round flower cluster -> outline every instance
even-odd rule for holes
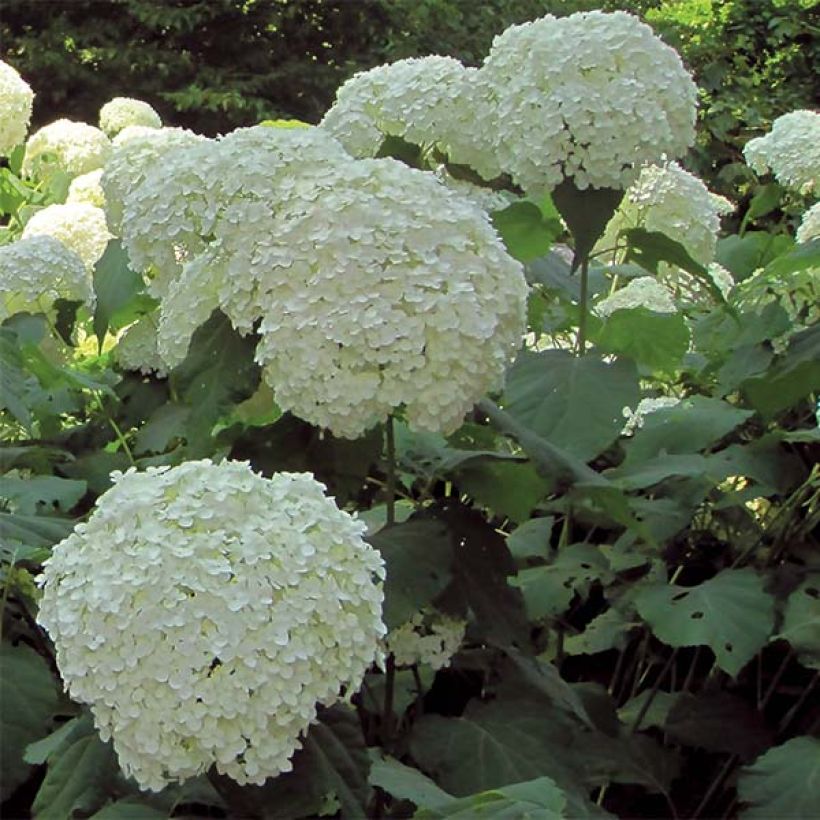
[[[66,202],[71,203],[82,203],[105,209],[105,196],[101,184],[102,168],[96,170],[80,176],[72,180],[69,186]]]
[[[134,370],[146,375],[152,373],[163,379],[168,373],[168,366],[157,350],[157,330],[154,318],[147,315],[129,327],[120,337],[114,350],[114,356],[120,367],[126,370]]]
[[[408,666],[416,664],[426,664],[436,671],[449,665],[452,657],[458,650],[464,638],[466,627],[466,621],[437,614],[430,616],[420,611],[409,621],[389,633],[385,641],[387,651],[393,654],[397,666]]]
[[[719,231],[721,216],[733,210],[733,205],[724,197],[711,193],[700,179],[683,169],[675,161],[661,165],[648,166],[642,169],[638,178],[627,191],[617,211],[608,225],[603,238],[598,243],[599,247],[612,247],[619,232],[626,229],[639,227],[663,233],[683,245],[691,257],[703,265],[707,265],[713,260]]]
[[[8,155],[14,147],[24,142],[27,133],[32,111],[32,107],[34,95],[32,90],[15,69],[7,63],[0,61],[0,157]]]
[[[621,434],[625,436],[630,436],[643,426],[646,415],[650,414],[662,409],[673,407],[680,403],[680,399],[672,397],[659,397],[641,399],[634,412],[628,407],[623,408],[623,415],[627,420]]]
[[[99,114],[100,128],[112,139],[128,126],[141,126],[149,128],[162,128],[162,123],[160,117],[151,105],[140,100],[123,97],[117,97],[102,106]]]
[[[115,485],[100,497],[92,516],[54,549],[39,580],[43,593],[38,619],[54,640],[60,672],[73,699],[89,704],[102,739],[111,738],[123,770],[145,789],[160,790],[168,783],[199,775],[212,766],[240,783],[257,783],[292,768],[291,757],[316,714],[317,704],[330,705],[357,689],[367,668],[380,657],[380,643],[386,631],[381,619],[383,560],[362,538],[364,525],[339,509],[310,474],[277,473],[269,480],[254,473],[246,462],[200,462],[112,474]]]
[[[432,145],[445,142],[453,119],[453,107],[459,105],[464,90],[466,69],[460,62],[450,57],[430,56],[406,59],[358,73],[338,88],[335,102],[319,125],[332,135],[355,157],[375,157],[386,136],[394,136],[416,145]]]
[[[820,201],[803,214],[801,221],[796,233],[796,239],[798,243],[806,243],[816,238],[820,237]]]
[[[652,276],[634,278],[624,287],[616,291],[611,295],[597,302],[593,307],[595,314],[602,318],[608,317],[616,311],[643,307],[657,313],[674,313],[677,309],[669,289]]]
[[[506,368],[520,345],[525,326],[526,283],[521,265],[508,255],[484,211],[443,187],[434,177],[391,160],[362,160],[329,173],[315,185],[311,200],[286,200],[277,216],[274,241],[261,236],[249,254],[253,266],[268,272],[260,283],[261,339],[255,354],[279,406],[342,437],[355,438],[403,405],[412,428],[447,433],[459,427],[465,414],[485,392],[501,387]]]
[[[24,228],[23,237],[42,235],[53,236],[78,255],[90,273],[102,255],[111,237],[106,225],[105,212],[100,208],[84,203],[68,203],[50,205],[34,214]]]
[[[60,119],[42,128],[33,134],[27,142],[22,168],[24,176],[41,180],[50,178],[55,172],[60,171],[72,178],[103,167],[111,151],[111,142],[102,131],[90,125],[65,119]]]
[[[142,126],[129,126],[117,135],[113,142],[113,151],[105,166],[101,181],[106,201],[106,210],[109,227],[114,234],[119,235],[122,227],[122,214],[125,200],[143,180],[150,169],[162,167],[164,155],[174,147],[182,145],[193,145],[205,139],[188,130],[177,128],[150,128]]]
[[[55,238],[37,234],[0,247],[0,320],[19,312],[44,312],[51,314],[54,302],[59,299],[84,302],[93,306],[94,297],[91,281],[81,258]]]
[[[817,191],[820,174],[820,113],[808,110],[797,110],[776,118],[771,131],[762,137],[752,139],[744,147],[743,152],[749,166],[759,174],[771,171],[779,182],[804,194],[811,194]]]
[[[697,89],[676,52],[660,40],[647,25],[625,12],[606,13],[592,10],[558,19],[550,15],[506,30],[494,40],[491,50],[475,78],[480,93],[496,111],[492,127],[496,137],[494,148],[498,163],[528,195],[542,195],[569,177],[580,190],[588,187],[625,189],[636,178],[642,165],[681,156],[693,144]]]

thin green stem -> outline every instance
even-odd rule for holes
[[[580,287],[580,301],[579,305],[580,309],[577,348],[578,356],[584,356],[586,351],[587,322],[588,306],[588,271],[589,259],[588,255],[584,255],[580,261],[581,278]]]
[[[699,818],[710,802],[720,786],[725,780],[730,771],[738,761],[737,755],[730,755],[721,769],[692,815],[692,820]]]
[[[807,700],[820,679],[820,670],[818,670],[803,692],[799,699],[795,703],[783,718],[777,728],[777,734],[781,735],[789,725],[801,707]]]
[[[657,694],[660,686],[665,678],[677,655],[678,650],[676,647],[671,653],[654,683],[647,698],[644,702],[632,725],[631,730],[632,733],[638,731],[641,723],[649,709]]]
[[[396,671],[394,655],[390,654],[387,658],[386,663],[385,694],[383,707],[382,728],[382,745],[388,750],[392,741],[394,716],[393,710],[394,705],[395,675]]]
[[[385,425],[385,432],[387,463],[387,480],[386,484],[387,494],[387,501],[386,522],[388,526],[395,523],[396,481],[396,468],[395,445],[394,424],[392,414],[388,419]]]

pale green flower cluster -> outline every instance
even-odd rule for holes
[[[116,97],[101,107],[99,115],[100,129],[112,139],[124,129],[130,126],[141,126],[149,128],[162,128],[161,119],[152,106],[143,101],[131,98],[121,97]]]
[[[6,156],[17,146],[24,142],[28,129],[31,117],[34,94],[31,88],[12,66],[0,60],[0,157]]]
[[[389,632],[385,641],[387,651],[393,654],[397,666],[410,666],[416,664],[426,664],[436,671],[449,665],[452,657],[458,650],[464,638],[466,627],[466,620],[448,617],[438,613],[434,614],[419,612],[407,622],[396,629]]]
[[[752,139],[744,147],[743,151],[747,162],[753,170],[761,174],[771,171],[780,183],[803,194],[817,193],[820,174],[820,113],[809,110],[797,110],[778,117],[773,123],[771,131],[764,136]]]
[[[356,437],[404,404],[410,424],[421,429],[452,432],[478,397],[499,386],[523,333],[527,288],[521,266],[507,254],[484,212],[428,175],[391,160],[355,160],[323,129],[242,128],[222,138],[167,149],[157,167],[148,167],[123,201],[122,239],[134,268],[153,270],[152,292],[161,298],[157,349],[170,368],[182,361],[194,331],[219,307],[240,332],[249,332],[261,318],[256,357],[280,407],[341,436]]]
[[[88,173],[104,166],[111,151],[111,142],[101,130],[90,125],[65,119],[60,119],[38,130],[28,139],[22,167],[23,175],[38,180],[50,179],[57,172],[61,172],[72,178]]]
[[[541,195],[570,177],[578,188],[626,188],[635,180],[642,166],[683,155],[694,141],[696,87],[676,52],[661,41],[648,26],[627,13],[590,11],[559,18],[551,16],[510,28],[495,38],[490,52],[474,80],[493,117],[480,125],[493,135],[493,151],[498,164],[529,195]],[[460,162],[457,150],[451,159]]]
[[[94,297],[91,280],[82,259],[57,239],[50,236],[33,235],[0,247],[0,321],[19,312],[46,313],[54,318],[53,304],[58,299],[83,302],[93,307]]]
[[[103,209],[105,208],[105,196],[101,184],[103,169],[101,168],[80,176],[72,180],[69,186],[66,202],[88,204]]]
[[[154,318],[150,316],[145,316],[129,327],[125,331],[119,338],[113,356],[121,368],[140,372],[145,375],[153,373],[160,378],[164,378],[168,373],[168,366],[159,353],[157,346],[157,330]]]
[[[673,162],[643,167],[635,183],[628,188],[619,208],[608,225],[599,247],[612,247],[620,231],[638,227],[663,233],[683,245],[692,258],[703,265],[709,265],[714,258],[721,216],[733,211],[733,204],[723,197],[710,192],[701,180]]]
[[[627,407],[623,408],[623,415],[627,420],[622,432],[622,436],[631,436],[639,429],[643,426],[646,416],[659,410],[673,407],[680,403],[680,399],[673,397],[658,397],[656,398],[646,398],[641,400],[634,411]]]
[[[100,497],[90,518],[53,549],[38,583],[44,588],[38,619],[53,640],[63,681],[74,700],[89,704],[102,740],[111,739],[122,769],[144,789],[159,790],[169,783],[202,774],[212,766],[240,783],[257,783],[292,768],[291,758],[317,712],[317,704],[331,705],[358,688],[369,665],[379,660],[385,628],[381,618],[383,560],[361,537],[366,526],[339,509],[310,474],[279,473],[268,479],[254,473],[247,463],[201,461],[112,475],[115,485]]]
[[[22,234],[23,238],[41,235],[51,236],[57,239],[81,258],[90,274],[101,257],[111,237],[106,225],[105,212],[96,206],[77,202],[51,205],[35,213],[27,223]]]
[[[463,100],[466,69],[460,62],[450,57],[430,56],[402,60],[356,74],[338,89],[335,102],[319,125],[338,140],[352,156],[362,158],[375,157],[386,136],[394,136],[419,146],[447,145],[453,122],[453,108]]]
[[[803,214],[801,221],[796,233],[796,239],[798,243],[806,243],[816,238],[820,237],[820,202],[813,205],[810,209]]]
[[[594,304],[593,309],[594,313],[602,318],[608,317],[618,310],[631,309],[643,307],[657,313],[675,313],[677,309],[669,289],[652,276],[633,278],[627,285]]]

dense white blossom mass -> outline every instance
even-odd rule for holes
[[[85,203],[103,209],[105,208],[105,196],[101,184],[103,169],[101,168],[75,178],[70,182],[66,203]]]
[[[744,147],[743,151],[747,162],[753,170],[762,174],[771,171],[779,182],[804,194],[812,194],[818,192],[818,178],[820,174],[820,113],[809,110],[796,110],[779,117],[774,121],[771,131],[764,136],[752,139]]]
[[[27,133],[32,111],[34,93],[28,84],[12,66],[0,60],[0,157],[6,156],[18,145],[23,143]]]
[[[464,637],[467,621],[438,614],[419,612],[407,622],[396,629],[390,631],[385,641],[387,650],[392,653],[398,666],[425,664],[436,670],[449,666],[452,657],[458,650]]]
[[[643,426],[646,416],[660,410],[673,407],[680,403],[680,399],[673,397],[668,397],[662,396],[655,398],[645,398],[641,400],[633,412],[628,406],[623,409],[623,415],[627,420],[622,432],[623,436],[630,436]]]
[[[90,125],[65,119],[60,119],[36,131],[27,142],[22,168],[23,175],[40,180],[49,179],[55,172],[64,172],[70,179],[88,173],[104,166],[111,152],[111,142],[101,130]]]
[[[119,338],[114,353],[114,357],[122,369],[138,371],[145,375],[153,373],[160,378],[164,378],[168,372],[168,366],[159,353],[157,345],[157,331],[156,322],[153,316],[145,316],[129,327],[125,331]]]
[[[19,312],[45,312],[51,316],[54,302],[59,299],[83,302],[93,307],[94,297],[91,280],[81,258],[56,238],[43,235],[33,235],[0,247],[0,321]]]
[[[803,214],[801,221],[796,233],[796,239],[798,243],[806,243],[816,238],[820,237],[820,201]]]
[[[123,770],[145,789],[159,790],[168,783],[201,774],[211,766],[240,783],[259,783],[293,767],[290,761],[320,704],[329,705],[358,688],[367,668],[378,658],[385,628],[381,618],[383,560],[361,537],[366,526],[339,509],[310,474],[279,473],[268,480],[253,472],[246,462],[200,462],[112,474],[115,485],[100,497],[90,518],[53,549],[40,580],[43,592],[38,619],[54,640],[60,672],[73,699],[89,704],[102,739],[111,738]]]
[[[658,313],[674,313],[677,309],[669,289],[655,278],[650,276],[633,278],[627,285],[594,304],[593,312],[603,319],[618,310],[631,309],[642,307]]]
[[[50,205],[34,214],[24,228],[23,237],[42,235],[53,236],[80,257],[90,273],[102,255],[111,237],[106,224],[105,212],[96,206],[83,203],[67,202],[67,203]]]
[[[495,39],[490,52],[475,78],[478,93],[495,112],[491,130],[496,136],[493,148],[498,164],[529,195],[541,195],[571,176],[578,188],[596,187],[627,188],[643,165],[682,156],[694,141],[696,87],[676,52],[654,34],[651,28],[625,12],[590,11],[557,18],[550,16],[509,28]]]
[[[123,130],[130,126],[140,126],[150,128],[162,128],[162,123],[160,117],[150,104],[137,99],[122,97],[115,97],[101,107],[99,115],[100,129],[106,133],[112,139]]]

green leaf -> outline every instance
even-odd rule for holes
[[[493,224],[504,242],[510,255],[522,262],[527,262],[547,254],[556,238],[560,235],[562,228],[560,222],[553,218],[545,218],[540,208],[532,202],[523,201],[512,204],[502,210],[494,212],[492,216]]]
[[[777,637],[787,640],[796,652],[801,663],[809,668],[820,669],[820,576],[815,575],[808,578],[790,594],[786,604],[781,632]]]
[[[748,379],[741,384],[741,391],[752,406],[767,420],[772,418],[778,413],[791,407],[809,394],[820,390],[820,326],[814,326],[794,335],[790,341],[787,349],[783,355],[778,356],[763,376]]]
[[[46,733],[59,698],[59,685],[42,657],[24,644],[16,646],[3,642],[0,646],[0,752],[0,800],[5,800],[26,780],[31,772],[31,766],[22,758],[26,747]]]
[[[134,453],[140,455],[166,452],[175,439],[181,439],[186,437],[187,421],[192,409],[187,406],[170,402],[159,407],[139,430],[134,445]]]
[[[60,478],[55,476],[33,476],[29,478],[22,478],[12,475],[0,476],[0,497],[10,501],[15,511],[25,515],[38,513],[42,504],[50,510],[55,508],[65,513],[69,512],[87,492],[86,482]]]
[[[6,410],[30,432],[32,421],[32,409],[37,405],[45,402],[48,396],[35,379],[27,370],[17,334],[7,327],[0,327],[0,410]]]
[[[793,240],[785,234],[773,235],[764,231],[746,232],[743,237],[733,235],[718,240],[716,252],[716,261],[730,272],[737,283],[749,277],[758,269],[766,267],[768,263],[781,254],[788,251],[794,244]]]
[[[644,705],[651,696],[652,700],[645,712],[639,727],[646,729],[651,727],[660,728],[664,727],[669,712],[679,697],[680,693],[670,693],[662,691],[658,691],[653,694],[651,690],[645,690],[626,702],[618,711],[618,717],[626,726],[631,727],[640,713],[644,710]]]
[[[509,372],[505,397],[505,411],[543,439],[560,443],[561,449],[585,461],[595,457],[617,438],[623,426],[623,407],[636,405],[639,397],[638,375],[634,364],[626,359],[609,363],[592,355],[580,358],[564,351],[551,350],[538,353],[522,352]]]
[[[820,238],[815,238],[810,241],[799,244],[787,253],[778,256],[765,266],[763,278],[774,277],[785,277],[795,273],[813,268],[820,268]]]
[[[717,665],[734,678],[763,646],[771,634],[774,618],[774,600],[763,590],[763,580],[751,569],[725,569],[709,580],[695,587],[683,587],[655,582],[647,585],[636,594],[635,603],[638,611],[658,639],[674,647],[706,645],[714,652]]]
[[[115,314],[125,308],[136,296],[144,291],[144,281],[142,276],[130,268],[127,255],[119,240],[114,239],[109,242],[102,256],[96,264],[93,277],[96,304],[93,322],[94,331],[98,341],[98,347],[101,352],[104,338]]]
[[[32,811],[39,820],[64,820],[73,816],[75,811],[93,812],[103,804],[109,789],[119,770],[112,746],[101,741],[90,720],[85,720],[76,725],[84,727],[82,732],[77,728],[61,746],[49,755],[47,772],[32,805]]]
[[[395,628],[406,622],[421,609],[431,606],[434,600],[452,580],[452,550],[449,532],[443,523],[432,519],[414,518],[403,523],[384,528],[369,538],[370,543],[380,552],[386,563],[387,573],[384,587],[385,595],[383,616],[388,628]]]
[[[610,609],[593,619],[580,634],[570,635],[564,639],[564,650],[567,655],[594,654],[615,648],[621,649],[626,645],[628,632],[639,624],[629,620],[618,610],[614,608]]]
[[[409,800],[420,808],[435,808],[453,802],[454,798],[417,769],[408,766],[389,756],[374,755],[369,776],[369,784],[380,788],[397,799]]]
[[[255,392],[260,380],[260,370],[254,359],[256,340],[250,336],[244,337],[234,330],[229,320],[220,311],[215,311],[206,323],[199,327],[193,335],[186,358],[172,373],[170,379],[172,387],[190,409],[186,427],[187,453],[189,458],[212,454],[214,447],[211,432],[216,422],[233,406],[248,398]]]
[[[591,336],[592,340],[600,351],[629,357],[652,370],[670,372],[680,365],[684,355],[689,348],[690,334],[683,314],[656,313],[644,307],[617,310],[605,319],[600,329]]]
[[[785,190],[778,183],[769,183],[758,188],[750,202],[749,207],[743,218],[741,225],[741,231],[743,231],[748,223],[768,214],[774,210],[779,206]]]
[[[564,219],[574,240],[576,258],[580,259],[588,255],[604,232],[607,225],[623,199],[624,191],[610,188],[588,188],[581,190],[576,187],[572,179],[566,179],[552,191],[553,202]]]
[[[54,303],[56,310],[56,319],[54,325],[56,331],[64,343],[69,346],[74,346],[72,339],[73,332],[76,321],[78,309],[82,306],[83,302],[79,301],[71,301],[63,299],[57,299]]]
[[[646,416],[643,425],[631,439],[623,444],[626,454],[624,467],[654,459],[660,453],[680,454],[695,453],[708,447],[728,434],[752,415],[750,411],[739,409],[722,400],[700,396],[692,396],[681,401],[678,405],[661,409]]]
[[[91,820],[166,820],[170,816],[168,811],[164,811],[142,802],[137,798],[124,798],[110,803],[91,816]]]
[[[515,559],[519,561],[534,556],[546,558],[548,553],[551,533],[554,523],[554,517],[535,518],[525,522],[508,535],[506,541],[508,549]]]
[[[62,540],[72,532],[74,527],[74,521],[53,517],[25,515],[0,511],[0,540],[20,542],[25,545],[35,547],[48,547]]]
[[[434,807],[425,808],[415,814],[414,818],[433,820],[444,818],[459,818],[465,820],[472,818],[531,818],[535,820],[561,820],[566,817],[567,800],[566,796],[549,777],[541,777],[527,782],[514,784],[458,799],[451,799],[450,803]],[[573,813],[572,817],[590,816]]]
[[[625,490],[636,490],[651,487],[673,477],[708,477],[707,468],[710,462],[701,454],[687,454],[671,455],[663,453],[656,458],[649,461],[623,465],[619,468],[607,472],[607,476]],[[716,484],[726,476],[721,472],[718,476],[708,476]]]
[[[741,769],[737,787],[740,801],[748,806],[739,813],[743,820],[764,820],[792,818],[796,820],[806,820],[820,816],[820,739],[804,736],[794,738],[779,746],[772,748],[750,765]]]
[[[533,620],[558,615],[566,609],[575,594],[586,595],[592,582],[600,580],[605,583],[612,579],[609,563],[596,546],[589,544],[575,544],[560,550],[552,564],[519,570],[518,575],[508,582],[522,592],[529,617]]]

